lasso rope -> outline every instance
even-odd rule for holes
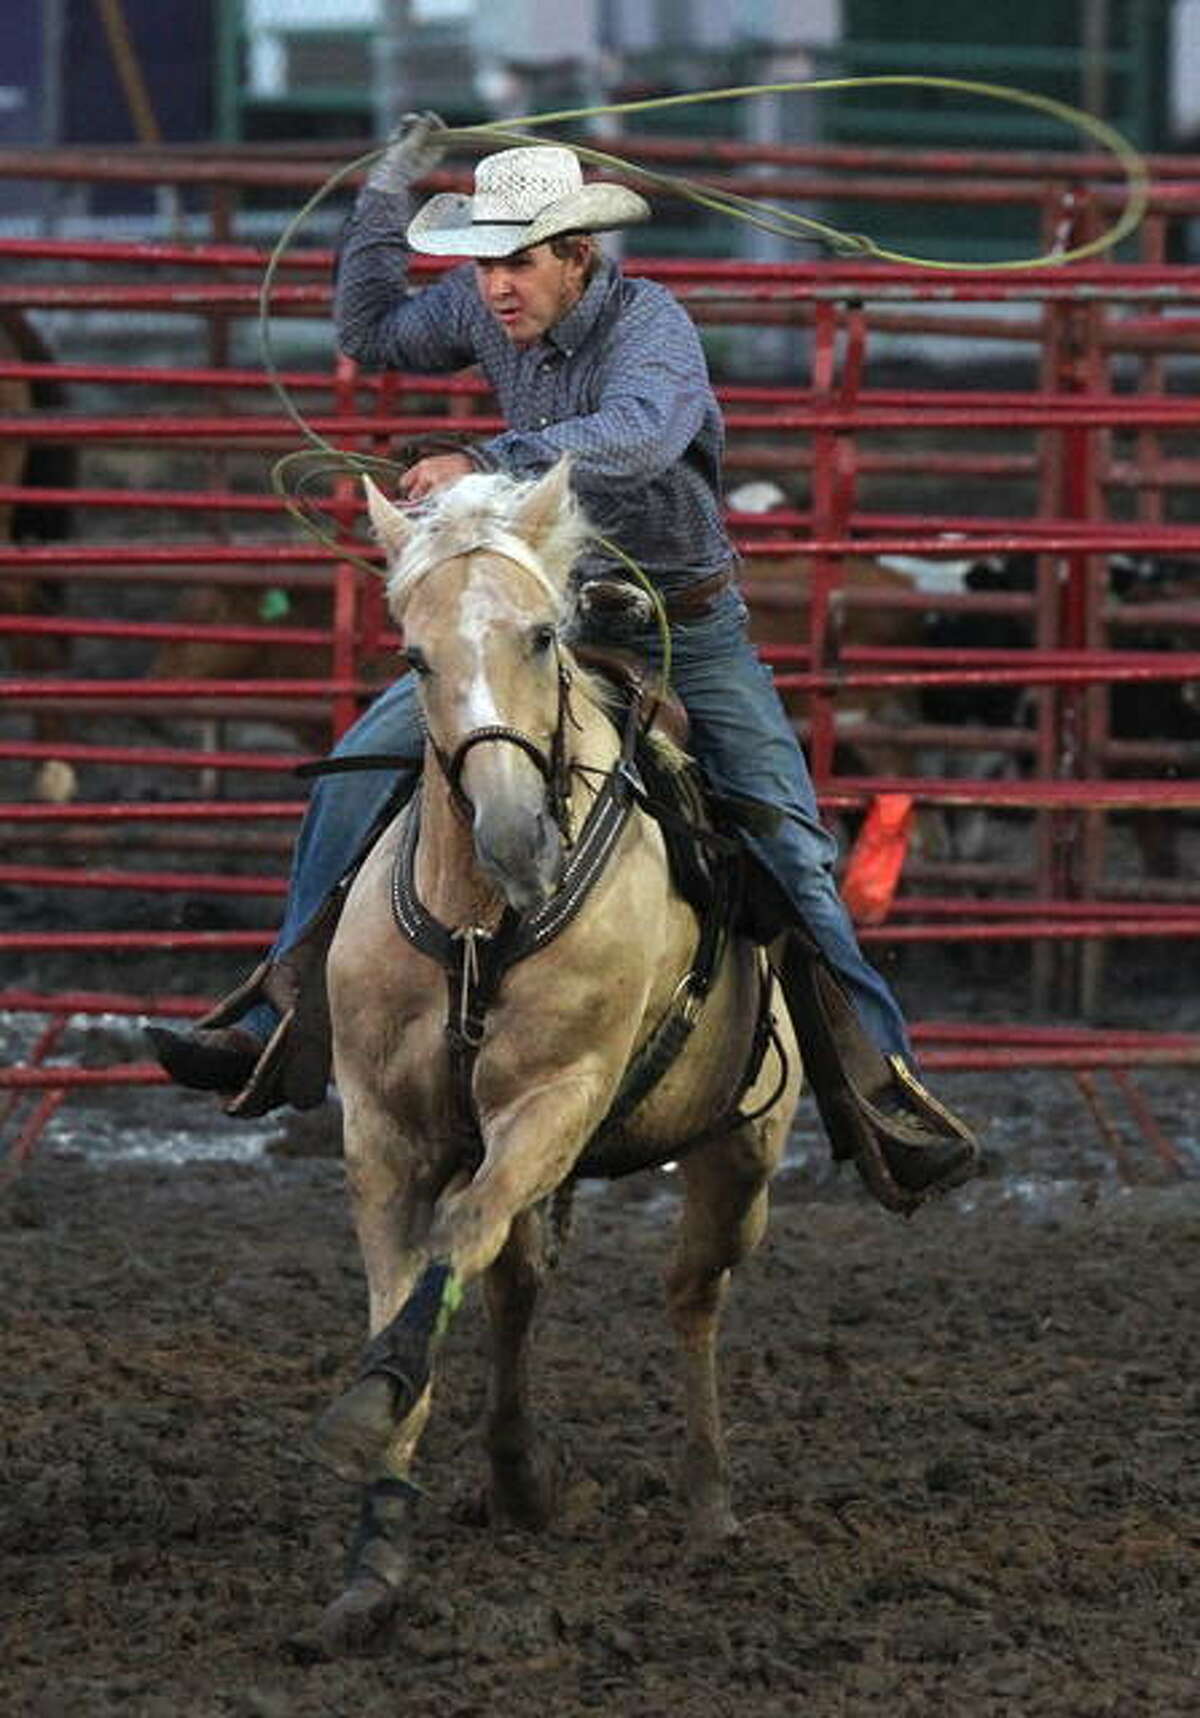
[[[1048,96],[991,83],[929,75],[888,75],[795,81],[731,87],[523,117],[507,121],[503,127],[490,125],[453,131],[451,136],[497,138],[526,143],[530,134],[510,132],[513,127],[547,126],[607,115],[619,115],[769,94],[820,93],[876,88],[927,88],[997,100],[1046,114],[1085,135],[1121,164],[1126,191],[1125,205],[1116,221],[1097,237],[1078,246],[999,262],[969,262],[913,256],[881,246],[864,234],[850,234],[812,218],[678,176],[660,174],[572,141],[570,148],[583,159],[638,176],[706,206],[787,237],[818,238],[837,251],[925,269],[981,272],[1006,271],[1053,266],[1097,255],[1117,245],[1140,225],[1148,202],[1149,175],[1145,160],[1120,132],[1102,120]]]
[[[936,271],[991,273],[1059,266],[1107,252],[1139,226],[1149,199],[1149,173],[1144,159],[1123,135],[1105,121],[1051,97],[993,83],[929,75],[899,74],[791,81],[729,87],[516,117],[501,124],[445,128],[445,140],[522,145],[541,140],[540,128],[572,122],[776,94],[801,93],[819,94],[860,89],[922,88],[995,100],[1045,114],[1092,140],[1121,165],[1126,195],[1117,219],[1099,235],[1079,245],[996,262],[969,262],[913,256],[879,245],[867,235],[848,233],[817,219],[679,175],[656,172],[610,152],[572,141],[571,150],[585,162],[630,176],[707,209],[783,237],[819,241],[837,253]],[[398,476],[405,468],[393,460],[337,448],[316,432],[299,411],[280,379],[271,344],[270,299],[279,263],[306,219],[333,191],[384,155],[391,143],[367,151],[332,173],[287,224],[265,267],[259,294],[260,341],[269,381],[286,414],[311,446],[284,456],[272,468],[272,487],[304,530],[347,561],[374,574],[379,570],[317,524],[301,502],[312,483],[333,473]],[[663,681],[669,681],[670,633],[660,596],[634,560],[617,545],[599,536],[595,541],[618,558],[655,603],[664,650]]]

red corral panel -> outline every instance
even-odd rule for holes
[[[1149,215],[1122,257],[1053,268],[954,272],[858,262],[629,259],[681,295],[705,334],[727,419],[730,520],[758,641],[777,671],[831,819],[904,801],[883,888],[869,889],[870,941],[1027,945],[1035,1009],[1052,998],[1095,1016],[1108,943],[1174,937],[1194,955],[1200,912],[1195,840],[1200,794],[1200,447],[1195,408],[1200,267],[1167,260],[1200,216],[1200,161],[1152,162]],[[79,962],[79,977],[12,985],[0,1005],[62,1022],[69,1014],[201,1011],[222,956],[227,980],[268,941],[304,791],[293,768],[326,749],[397,667],[357,499],[346,479],[323,490],[324,543],[305,534],[270,487],[274,461],[304,443],[277,390],[335,447],[388,455],[427,438],[491,433],[500,420],[477,377],[363,376],[331,350],[328,243],[297,242],[279,258],[269,309],[279,368],[270,376],[255,335],[271,238],[235,241],[238,196],[274,191],[280,226],[337,164],[210,155],[0,155],[0,176],[188,184],[212,217],[194,239],[0,238],[0,651],[1,887],[46,900],[44,922],[0,928],[0,957]],[[771,192],[835,215],[839,199],[1021,204],[1061,248],[1092,236],[1120,205],[1110,165],[1084,157],[941,155],[935,165],[863,150],[762,152],[707,143],[708,172],[749,196],[772,184],[743,170],[775,164],[783,177]],[[931,1065],[1096,1067],[1200,1061],[1200,1040],[1181,1034],[987,1027],[917,1022]],[[144,1064],[93,1071],[50,1066],[51,1029],[28,1063],[0,1074],[11,1093],[156,1077]],[[65,892],[115,903],[103,931],[57,930],[54,904]],[[170,997],[139,983],[138,957],[178,957]],[[640,146],[645,160],[688,160],[701,146],[683,139]]]

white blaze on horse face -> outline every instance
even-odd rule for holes
[[[561,871],[562,840],[547,803],[546,782],[525,744],[546,748],[555,717],[544,701],[547,686],[557,698],[557,676],[531,669],[529,639],[543,609],[530,603],[530,580],[521,580],[517,590],[496,585],[495,563],[482,558],[468,563],[467,577],[447,618],[454,621],[454,660],[457,672],[454,736],[442,735],[443,743],[460,744],[476,731],[497,728],[523,737],[523,744],[497,735],[470,747],[462,762],[461,785],[474,810],[474,845],[481,866],[514,909],[528,912],[551,897]]]
[[[505,720],[498,708],[488,670],[487,645],[496,625],[514,618],[514,608],[503,592],[489,587],[475,575],[464,589],[458,613],[458,636],[467,658],[474,665],[464,676],[463,692],[463,718],[466,731],[481,727],[501,724]]]
[[[515,600],[511,590],[498,585],[486,561],[472,564],[457,607],[457,638],[463,669],[460,685],[458,718],[463,727],[458,739],[481,727],[507,726],[530,732],[530,737],[537,742],[546,719],[531,721],[525,707],[514,707],[513,693],[529,684],[523,656],[520,664],[510,661],[509,685],[497,685],[505,676],[505,661],[515,653],[506,643],[522,639],[535,620],[526,606]],[[494,786],[503,793],[535,790],[540,800],[544,787],[521,750],[508,744],[475,748],[467,761],[483,763]]]

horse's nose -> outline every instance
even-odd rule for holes
[[[550,898],[559,884],[563,860],[563,845],[559,829],[545,808],[523,816],[508,808],[477,811],[474,834],[475,846],[480,863],[515,911],[530,912]]]

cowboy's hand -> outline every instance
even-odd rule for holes
[[[637,626],[647,626],[655,617],[655,606],[652,597],[625,578],[594,576],[580,581],[575,593],[575,606],[579,620],[610,620],[625,621]]]
[[[404,114],[391,138],[387,150],[370,168],[366,182],[372,189],[393,193],[404,190],[412,180],[421,178],[439,164],[447,147],[446,127],[444,121],[434,112]]]
[[[408,501],[413,502],[422,500],[477,469],[469,457],[458,453],[444,453],[424,457],[402,473],[399,484],[400,494]]]

